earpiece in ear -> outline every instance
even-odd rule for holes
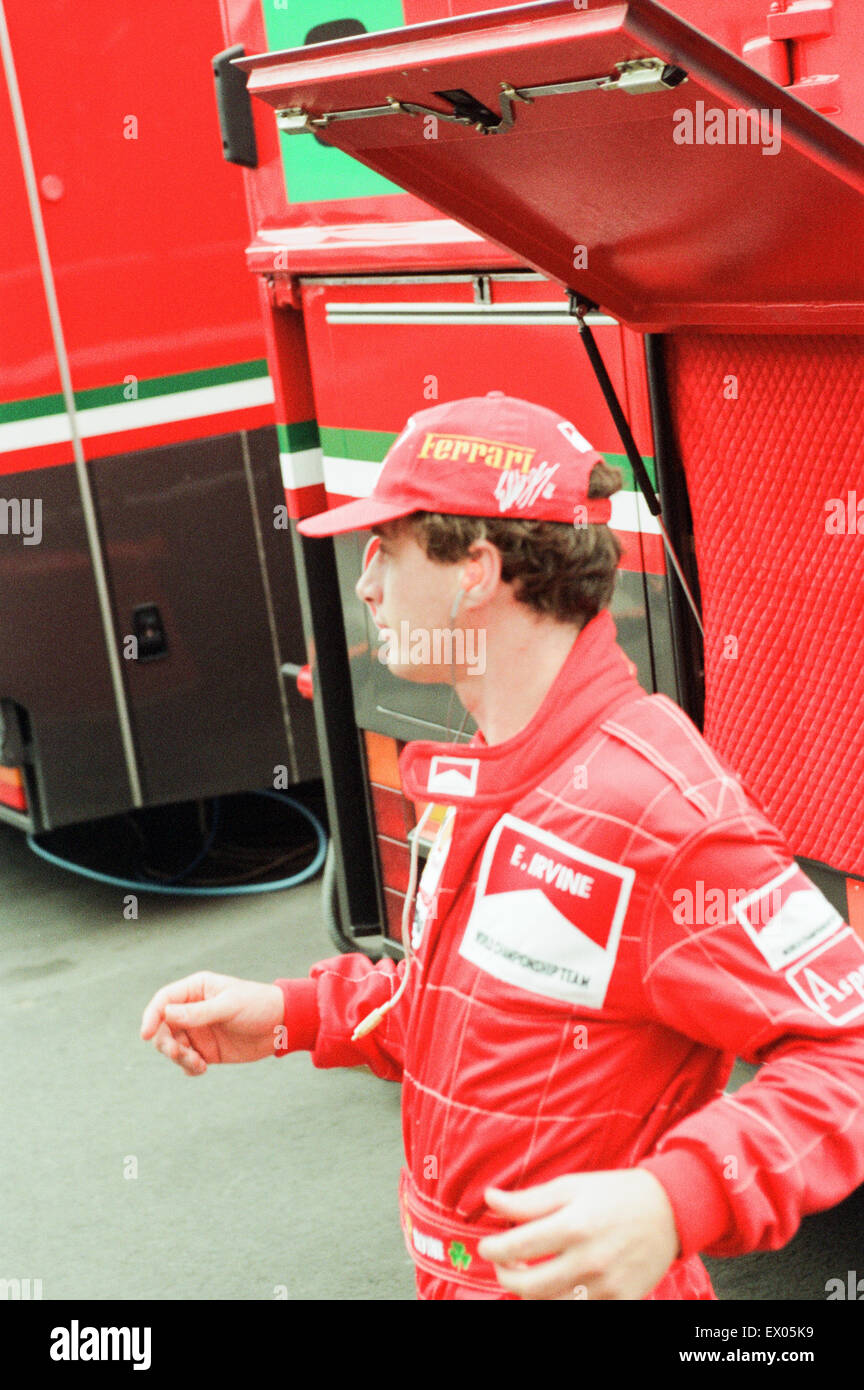
[[[451,622],[455,617],[459,606],[465,597],[466,593],[475,587],[464,572],[460,576],[458,589],[451,609],[450,616]]]

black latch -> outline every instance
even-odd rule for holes
[[[437,91],[433,94],[451,103],[456,116],[477,127],[483,129],[500,126],[502,119],[501,115],[496,113],[463,89],[455,89],[447,91]]]
[[[133,612],[133,632],[137,642],[137,660],[142,662],[158,658],[167,654],[167,641],[163,623],[159,609],[156,604],[149,603],[138,606]]]
[[[303,41],[305,46],[328,42],[338,39],[356,36],[368,32],[365,25],[360,21],[353,18],[343,18],[323,22],[315,25],[308,31]],[[313,131],[313,137],[318,145],[322,148],[330,151],[334,148],[332,144]]]
[[[214,56],[212,64],[224,160],[251,168],[258,168],[258,159],[250,95],[247,89],[246,76],[240,69],[231,66],[231,60],[245,55],[244,45],[237,44]]]

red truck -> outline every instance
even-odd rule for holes
[[[283,503],[273,399],[260,316],[259,286],[243,269],[246,220],[242,187],[222,157],[211,59],[223,42],[214,0],[157,10],[94,1],[67,19],[65,6],[10,2],[1,15],[4,82],[0,83],[0,323],[0,818],[32,833],[145,807],[274,785],[274,767],[283,767],[282,787],[319,775],[311,709],[288,674],[306,659],[290,542],[273,518]]]
[[[663,7],[650,0],[552,0],[507,7],[476,0],[222,0],[227,65],[236,75],[222,107],[226,154],[254,127],[258,163],[244,170],[251,234],[245,261],[260,286],[282,451],[282,470],[314,682],[315,713],[333,840],[325,897],[334,933],[346,949],[383,930],[397,941],[411,836],[419,809],[401,794],[396,757],[406,739],[452,735],[446,689],[397,682],[375,657],[375,633],[354,597],[366,536],[304,541],[295,520],[370,490],[387,448],[411,413],[433,402],[499,389],[561,411],[627,478],[612,515],[626,552],[612,614],[645,688],[675,697],[758,798],[815,881],[859,932],[864,932],[864,821],[858,808],[864,767],[864,411],[864,146],[864,26],[853,0],[675,0]],[[583,348],[593,344],[610,380],[602,385]]]

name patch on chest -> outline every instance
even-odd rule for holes
[[[623,923],[635,874],[634,870],[574,846],[507,813],[494,827],[483,853],[474,902],[459,951],[462,956],[496,979],[550,998],[594,1008],[602,1007],[615,962]]]

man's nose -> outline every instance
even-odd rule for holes
[[[380,601],[380,585],[374,582],[370,570],[374,567],[371,567],[362,573],[355,586],[355,594],[362,601],[372,604]]]
[[[355,592],[358,598],[369,605],[374,617],[382,597],[379,575],[378,554],[378,545],[370,545],[364,557],[364,567],[355,586]]]

